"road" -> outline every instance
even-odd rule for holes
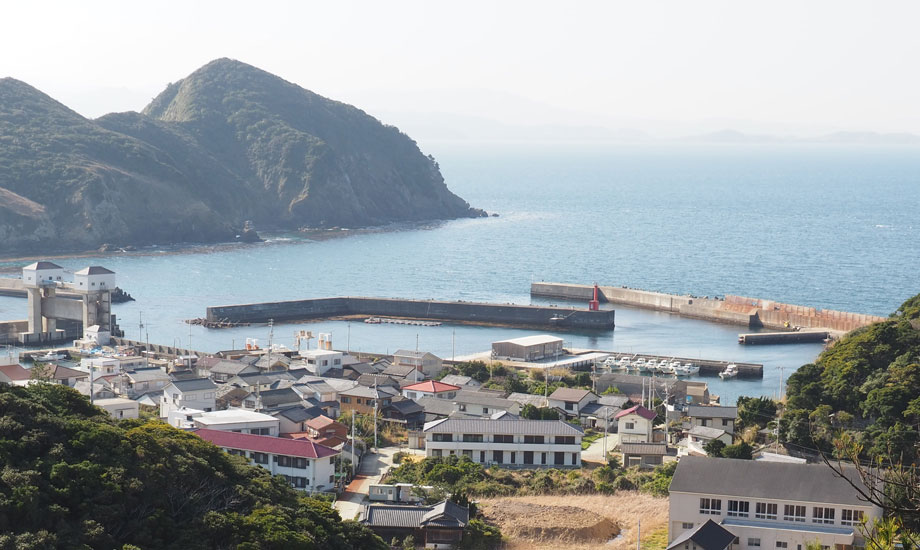
[[[582,451],[582,462],[588,462],[605,463],[604,454],[604,437],[600,437],[590,445],[588,449]],[[619,442],[619,434],[613,434],[606,435],[607,443],[607,452],[612,452]]]
[[[379,483],[380,479],[392,465],[392,458],[395,453],[402,450],[398,447],[379,448],[377,454],[368,453],[360,463],[358,473],[334,505],[343,519],[356,519],[361,510],[362,505],[366,500],[370,485]]]

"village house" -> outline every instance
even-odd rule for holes
[[[267,470],[274,475],[280,475],[288,481],[292,488],[304,491],[331,491],[335,486],[335,457],[340,453],[333,449],[305,440],[298,440],[262,435],[256,435],[198,428],[194,433],[221,448],[228,453],[248,458],[250,462]]]
[[[281,435],[304,432],[306,429],[306,422],[317,417],[322,416],[326,413],[318,407],[311,407],[299,405],[270,412],[272,416],[279,420],[279,431]]]
[[[139,404],[135,401],[131,399],[120,398],[116,398],[98,399],[94,400],[94,405],[103,409],[114,419],[118,419],[139,418]]]
[[[131,398],[153,391],[161,390],[170,383],[170,377],[163,369],[157,368],[143,368],[128,372],[123,372],[113,379],[113,386],[118,392]]]
[[[4,383],[12,385],[24,386],[27,385],[31,378],[30,371],[24,368],[17,363],[16,364],[0,365],[0,383]]]
[[[343,372],[343,364],[344,352],[320,349],[301,351],[300,355],[307,371],[316,376],[326,376],[330,371],[334,371],[340,374]]]
[[[469,376],[451,374],[443,377],[440,381],[447,384],[455,385],[468,390],[475,390],[481,386],[482,383]]]
[[[687,414],[692,426],[701,426],[720,429],[731,435],[734,435],[738,407],[716,406],[704,406],[692,405],[688,407]]]
[[[409,385],[402,388],[402,395],[410,399],[419,399],[425,397],[434,397],[444,399],[451,399],[455,398],[460,388],[454,385],[448,384],[438,381],[431,380]]]
[[[588,390],[573,388],[559,387],[548,398],[549,406],[557,408],[565,414],[567,418],[578,418],[581,410],[587,405],[598,401],[598,396]]]
[[[641,443],[653,441],[653,426],[656,413],[640,405],[636,405],[628,409],[623,410],[616,415],[617,427],[621,443]]]
[[[623,466],[626,467],[638,466],[644,468],[646,467],[651,468],[662,464],[664,457],[668,455],[667,443],[620,443],[619,449],[623,454]]]
[[[423,543],[425,548],[440,549],[458,548],[463,536],[463,532],[469,521],[469,510],[450,501],[446,500],[434,505],[426,506],[387,504],[369,504],[363,510],[359,521],[385,540],[397,539],[401,540],[411,535],[417,543]]]
[[[416,368],[428,378],[437,378],[443,367],[443,362],[441,358],[429,352],[424,352],[405,350],[400,349],[396,351],[393,355],[392,365],[403,366],[410,366]]]
[[[736,537],[738,550],[803,550],[816,540],[822,547],[849,550],[866,546],[859,527],[864,520],[871,521],[882,516],[881,508],[865,502],[847,480],[840,477],[826,464],[803,464],[689,456],[680,459],[669,489],[669,547],[687,532],[697,528],[712,518]],[[863,484],[854,468],[846,467],[842,472],[852,483]]]
[[[204,358],[198,363],[205,362],[211,379],[218,383],[226,383],[235,376],[246,374],[258,373],[259,369],[252,364],[236,360],[217,358]]]
[[[520,410],[520,404],[516,402],[504,398],[487,392],[464,390],[460,389],[451,400],[454,411],[470,416],[483,417],[490,417],[496,413],[504,411],[514,414],[518,414]]]
[[[165,386],[161,397],[159,417],[164,418],[169,417],[169,412],[183,407],[205,411],[215,410],[217,386],[208,377],[188,380],[173,381]]]
[[[351,411],[361,414],[374,414],[375,410],[375,405],[381,409],[387,407],[392,403],[394,396],[398,395],[398,390],[387,386],[381,386],[376,388],[361,386],[357,386],[351,389],[339,392],[339,406],[341,412]]]
[[[576,467],[581,465],[581,441],[584,432],[581,428],[559,420],[486,419],[448,418],[426,423],[424,428],[426,455],[430,457],[455,455],[468,457],[475,463],[525,467],[556,467],[565,466]]]
[[[268,390],[262,391],[252,391],[243,399],[243,408],[257,411],[268,412],[273,410],[277,410],[303,404],[304,400],[302,396],[290,386],[285,388]]]
[[[272,416],[258,412],[239,409],[228,409],[219,411],[205,412],[193,416],[191,422],[194,427],[207,429],[251,434],[276,436],[280,434],[279,427],[280,423],[278,419]]]

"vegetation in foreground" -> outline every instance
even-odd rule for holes
[[[60,385],[38,384],[25,388],[0,385],[0,545],[0,549],[183,548],[188,549],[382,549],[388,546],[368,529],[352,521],[342,521],[326,500],[307,497],[291,489],[283,480],[226,453],[195,436],[159,422],[115,421],[72,389]]]
[[[587,468],[563,470],[553,468],[515,470],[496,467],[484,467],[468,458],[455,456],[429,457],[416,461],[406,461],[390,471],[386,482],[429,485],[444,493],[461,494],[476,497],[543,495],[612,494],[618,491],[630,491],[635,490],[657,496],[667,496],[668,487],[676,467],[676,462],[668,463],[653,470],[623,469],[615,462],[592,470]]]

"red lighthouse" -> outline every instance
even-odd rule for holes
[[[595,283],[593,291],[593,299],[589,303],[589,311],[599,311],[599,301],[598,297],[599,291],[598,285]]]

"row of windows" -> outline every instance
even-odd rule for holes
[[[487,451],[462,450],[457,453],[474,461],[478,458],[479,463],[487,464],[487,458],[491,458],[491,463],[504,464],[545,465],[549,464],[558,465],[573,465],[577,463],[578,453],[519,451],[503,451],[493,450],[490,455]],[[445,456],[441,449],[431,449],[431,456],[436,457]],[[570,455],[571,462],[566,462],[566,454]],[[454,451],[450,449],[449,454],[453,455]],[[523,462],[518,463],[519,456]]]
[[[483,434],[463,434],[455,439],[458,441],[469,442],[483,442],[487,441]],[[528,444],[543,444],[548,442],[544,435],[523,435],[523,443]],[[454,434],[448,433],[432,433],[432,441],[439,442],[451,442],[455,440]],[[494,434],[492,437],[492,442],[499,443],[514,443],[514,435],[508,434]],[[575,445],[575,436],[555,436],[553,442],[557,444]]]
[[[727,500],[726,516],[746,518],[750,516],[750,501]],[[834,524],[836,509],[829,507],[817,507],[812,507],[811,522],[819,524]],[[754,515],[755,519],[763,519],[774,520],[778,519],[778,504],[774,503],[756,502]],[[806,523],[806,507],[801,505],[792,505],[786,504],[783,509],[783,521]],[[713,498],[700,498],[699,513],[706,515],[722,515],[722,500]],[[843,509],[841,513],[841,525],[856,525],[862,522],[864,515],[863,510]]]

